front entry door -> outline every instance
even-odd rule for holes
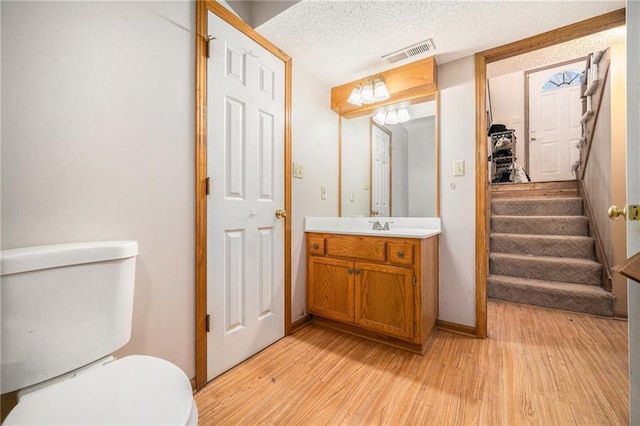
[[[213,13],[208,12],[208,32],[215,38],[210,43],[207,77],[207,153],[207,164],[210,187],[207,214],[207,309],[210,316],[210,331],[207,338],[207,381],[211,379],[263,349],[284,336],[284,220],[277,218],[275,212],[284,206],[284,62],[279,59]]]
[[[371,214],[374,216],[380,216],[387,217],[391,216],[391,133],[372,122],[371,125]]]
[[[575,179],[571,171],[572,164],[579,159],[579,151],[576,145],[579,141],[581,136],[581,125],[580,121],[582,113],[580,74],[587,64],[583,61],[572,64],[564,65],[528,74],[529,96],[529,166],[530,177],[533,182],[554,181]]]

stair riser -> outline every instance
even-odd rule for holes
[[[491,274],[498,275],[502,275],[551,281],[575,283],[592,285],[597,286],[601,286],[601,281],[602,265],[595,263],[588,265],[578,265],[533,258],[531,259],[524,258],[524,259],[505,258],[490,256],[490,260],[489,265]]]
[[[545,235],[573,235],[588,236],[588,218],[581,216],[577,216],[564,219],[540,217],[519,217],[491,216],[491,233],[498,233],[524,234]]]
[[[582,199],[560,199],[518,199],[492,200],[492,213],[496,215],[523,216],[581,216],[583,213]]]
[[[568,258],[580,258],[594,260],[594,244],[593,239],[582,239],[578,240],[566,239],[557,240],[542,236],[514,236],[492,235],[490,241],[490,252],[495,253],[530,254],[537,256],[548,256]]]
[[[596,315],[610,317],[614,315],[613,304],[614,306],[614,299],[610,297],[593,297],[571,294],[564,294],[560,291],[550,291],[530,288],[526,285],[508,284],[500,282],[492,282],[490,278],[487,284],[487,294],[489,298],[504,300],[519,303],[523,303],[552,308],[586,313]]]

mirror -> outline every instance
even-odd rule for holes
[[[435,100],[412,105],[406,105],[411,119],[403,123],[378,125],[369,115],[353,118],[341,117],[341,161],[340,184],[341,194],[340,215],[344,217],[379,216],[414,217],[433,217],[438,216],[437,186],[438,182],[437,106]]]

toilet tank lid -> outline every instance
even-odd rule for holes
[[[106,241],[71,243],[47,245],[0,250],[0,272],[2,276],[45,269],[105,261],[123,259],[138,255],[138,246],[137,241],[121,240],[119,241]]]

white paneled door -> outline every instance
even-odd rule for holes
[[[390,217],[391,211],[391,134],[373,123],[371,123],[371,215],[377,216]]]
[[[565,65],[528,74],[529,78],[529,174],[533,182],[568,180],[575,178],[571,171],[571,165],[579,159],[579,151],[576,145],[579,141],[581,136],[581,128],[582,104],[580,98],[581,85],[579,75],[573,85],[561,84],[554,88],[554,82],[562,82],[560,77],[564,71],[581,73],[585,67],[585,61],[572,64]],[[544,86],[550,79],[552,82]]]
[[[214,14],[208,13],[208,33],[216,38],[210,42],[210,57],[208,61],[207,82],[207,163],[210,188],[207,212],[207,309],[211,319],[207,343],[207,381],[251,356],[284,336],[284,219],[276,218],[275,211],[284,208],[284,63],[279,59]]]

